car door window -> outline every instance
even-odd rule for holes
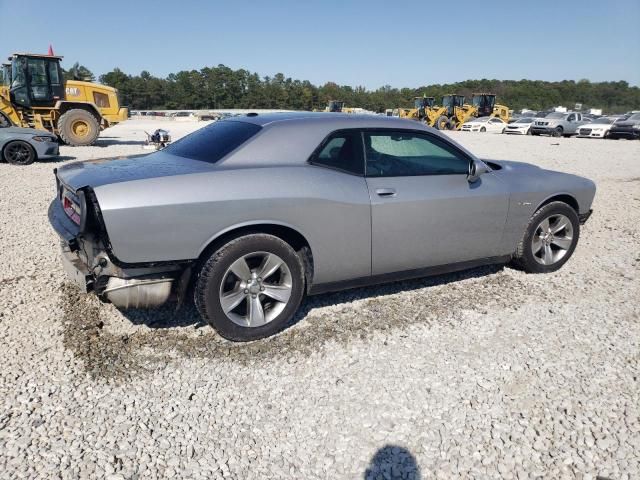
[[[574,114],[572,114],[568,116],[567,121],[572,122],[576,120],[576,118]]]
[[[435,175],[468,174],[470,160],[465,154],[441,139],[433,136],[404,131],[390,132],[373,132],[364,132],[366,164],[366,175],[372,177],[389,177]]]
[[[359,175],[363,175],[364,165],[364,159],[362,153],[362,144],[360,132],[356,130],[336,132],[327,138],[320,146],[317,151],[312,157],[310,163],[344,171]]]

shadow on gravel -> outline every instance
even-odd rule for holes
[[[420,469],[415,458],[406,448],[393,445],[388,445],[378,450],[375,454],[363,475],[363,480],[377,480],[377,478],[405,480],[418,480],[422,479]]]
[[[68,161],[72,160],[76,160],[76,157],[72,156],[59,156],[55,157],[46,159],[40,159],[36,161],[39,163],[56,163]]]
[[[146,141],[140,140],[120,140],[115,137],[99,137],[97,141],[95,142],[93,146],[100,147],[105,147],[115,145],[144,145]]]
[[[498,274],[502,266],[478,268],[452,274],[310,297],[304,302],[294,320],[296,325],[273,337],[250,343],[233,343],[222,338],[209,328],[192,328],[202,325],[194,306],[187,306],[176,313],[174,305],[147,311],[133,310],[122,312],[133,324],[144,324],[153,329],[126,335],[114,333],[101,317],[101,310],[107,309],[95,296],[82,294],[71,285],[64,284],[61,288],[61,300],[64,313],[63,324],[64,346],[82,360],[87,371],[94,377],[123,378],[162,368],[175,357],[208,358],[235,361],[244,364],[276,360],[299,353],[308,354],[322,350],[325,344],[332,342],[345,344],[354,339],[367,339],[376,332],[389,331],[418,323],[422,324],[454,325],[464,309],[481,311],[491,302],[512,308],[516,304],[514,292],[518,291],[519,281],[508,275]],[[408,303],[406,297],[393,294],[424,289],[420,296],[414,297]],[[334,307],[334,312],[312,315],[313,310],[323,307]],[[456,283],[466,279],[474,280],[473,285]],[[357,305],[350,303],[357,300],[365,300]],[[448,286],[441,289],[431,288],[439,286]]]

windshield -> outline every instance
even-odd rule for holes
[[[532,123],[533,119],[532,117],[527,117],[525,118],[521,118],[515,121],[514,123],[520,123],[527,124]]]
[[[591,120],[592,123],[603,124],[611,124],[617,119],[613,118],[605,117],[601,117],[596,119]]]
[[[632,115],[626,120],[633,121],[640,121],[640,113],[636,113]]]
[[[25,81],[24,68],[22,68],[20,64],[21,62],[15,59],[12,63],[12,86],[13,88],[27,84]],[[23,58],[22,61],[27,62]]]
[[[228,121],[219,121],[198,130],[166,147],[164,151],[174,155],[212,163],[215,163],[244,143],[261,129],[260,126],[247,122],[227,120]]]
[[[552,112],[548,114],[547,114],[545,118],[552,119],[560,119],[564,118],[565,114],[560,112]]]

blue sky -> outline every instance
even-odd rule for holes
[[[180,0],[86,2],[61,0],[0,0],[0,56],[26,50],[45,53],[51,42],[56,54],[64,55],[66,67],[77,60],[99,75],[117,66],[134,75],[145,69],[160,77],[184,69],[193,69],[220,64],[257,72],[262,76],[279,73],[320,84],[329,81],[351,85],[409,87],[479,78],[561,80],[565,79],[622,80],[640,86],[640,0],[618,0],[454,1],[301,1],[194,1]]]

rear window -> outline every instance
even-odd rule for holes
[[[258,132],[262,127],[251,123],[233,121],[220,121],[196,131],[165,148],[164,151],[179,156],[211,163],[215,163],[232,151],[244,143]]]

